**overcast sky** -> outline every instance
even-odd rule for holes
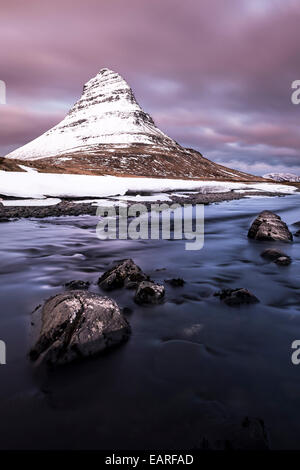
[[[131,85],[139,103],[150,114],[161,129],[184,146],[196,148],[209,158],[232,167],[258,174],[274,171],[286,171],[300,173],[300,106],[291,104],[291,83],[300,77],[300,0],[77,0],[0,0],[0,78],[7,84],[7,105],[0,105],[0,155],[4,156],[10,151],[28,142],[59,122],[81,94],[83,84],[105,67],[118,71]]]

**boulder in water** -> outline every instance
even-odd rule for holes
[[[131,288],[136,288],[141,281],[148,280],[148,276],[142,271],[140,267],[135,264],[132,259],[126,259],[119,262],[118,264],[107,271],[98,279],[98,284],[102,289],[107,290],[112,290],[118,288],[124,287]]]
[[[248,232],[248,237],[256,240],[267,241],[274,241],[291,242],[293,239],[293,235],[289,230],[285,222],[276,214],[270,211],[262,211],[257,217],[252,224]]]
[[[65,282],[65,287],[69,290],[86,290],[89,288],[90,284],[90,282],[88,281],[77,280],[73,280],[66,283]]]
[[[248,290],[244,288],[237,288],[235,289],[225,289],[221,291],[214,294],[216,296],[220,297],[220,301],[221,300],[226,304],[230,306],[238,306],[244,304],[251,304],[259,302],[258,298]]]
[[[135,294],[135,298],[134,299],[136,303],[141,304],[156,304],[160,303],[163,299],[165,292],[165,286],[155,283],[151,281],[144,281],[139,284]]]
[[[265,249],[261,254],[262,257],[266,259],[274,262],[279,265],[283,265],[286,266],[290,264],[291,264],[291,258],[283,252],[281,250],[273,249]]]
[[[35,315],[39,316],[41,325],[37,340],[30,352],[30,358],[35,361],[51,365],[57,365],[71,362],[76,359],[93,356],[110,348],[129,338],[130,328],[129,324],[121,312],[116,302],[112,299],[82,290],[75,290],[56,295],[48,299],[45,304],[35,311]]]

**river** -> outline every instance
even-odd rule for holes
[[[0,410],[1,448],[36,449],[140,449],[176,447],[195,448],[200,445],[204,421],[215,422],[228,414],[261,418],[267,426],[271,449],[300,449],[300,367],[291,363],[291,343],[300,337],[300,238],[295,238],[293,245],[252,241],[247,238],[247,231],[253,218],[264,209],[274,210],[288,223],[293,233],[297,229],[291,225],[300,220],[299,194],[285,197],[256,197],[205,206],[205,247],[199,251],[186,251],[184,240],[119,240],[101,241],[96,236],[97,217],[88,216],[19,220],[1,224],[0,267],[0,339],[6,342],[8,364],[0,366]],[[52,295],[63,290],[63,284],[73,279],[90,280],[92,291],[101,293],[96,283],[99,276],[113,261],[130,257],[155,281],[181,276],[186,282],[184,286],[175,288],[166,284],[166,299],[162,305],[142,307],[134,304],[132,290],[118,290],[110,294],[122,306],[132,310],[127,316],[133,330],[130,340],[119,348],[99,357],[52,371],[36,370],[28,359],[31,313],[36,306]],[[261,300],[258,304],[235,308],[224,305],[213,293],[221,288],[246,287]],[[282,268],[259,257],[264,248],[277,246],[293,258],[291,266]]]

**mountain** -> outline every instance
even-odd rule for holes
[[[278,182],[300,182],[300,176],[294,175],[296,174],[286,173],[271,173],[264,175],[263,178],[270,179],[271,179]]]
[[[131,144],[157,145],[163,147],[176,147],[176,143],[157,128],[151,117],[142,110],[136,101],[131,89],[124,79],[118,74],[103,68],[98,75],[85,84],[81,98],[71,109],[67,115],[59,124],[28,144],[11,153],[8,157],[28,160],[32,160],[47,157],[54,157],[71,152],[93,152],[102,144],[115,144],[125,146]]]
[[[105,68],[85,84],[82,95],[62,121],[42,135],[20,148],[7,155],[5,161],[8,166],[7,159],[33,167],[42,172],[104,175],[103,174],[134,176],[180,178],[193,178],[250,181],[259,181],[263,179],[216,164],[205,158],[196,150],[184,148],[157,128],[151,116],[143,111],[137,102],[129,85],[119,74]]]

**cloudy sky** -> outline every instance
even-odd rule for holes
[[[291,103],[291,83],[300,77],[300,0],[77,0],[0,0],[0,78],[7,84],[7,105],[0,105],[0,155],[4,156],[10,151],[28,142],[60,121],[74,102],[80,97],[83,84],[105,66],[121,73],[133,88],[137,99],[143,108],[152,115],[157,125],[181,144],[198,149],[208,158],[245,171],[261,174],[271,171],[286,171],[300,173],[300,107]]]

